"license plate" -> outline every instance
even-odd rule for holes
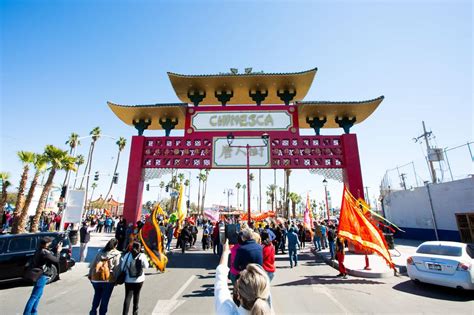
[[[441,265],[437,264],[428,264],[428,268],[431,270],[441,271],[442,269]]]

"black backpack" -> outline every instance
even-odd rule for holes
[[[130,265],[128,269],[128,273],[131,278],[137,278],[143,274],[143,266],[140,257],[141,254],[139,254],[134,260]]]

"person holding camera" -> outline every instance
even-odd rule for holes
[[[56,256],[49,249],[53,239],[52,237],[45,237],[40,240],[40,244],[33,257],[29,271],[38,270],[39,277],[36,280],[30,297],[26,305],[23,313],[24,315],[37,314],[39,302],[42,296],[44,288],[49,279],[51,278],[52,274],[50,267],[53,264],[59,264],[60,254],[62,250],[62,242],[59,242],[56,249]]]

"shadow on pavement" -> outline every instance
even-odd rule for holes
[[[382,282],[372,280],[355,278],[342,279],[335,276],[305,276],[305,279],[303,279],[291,282],[283,283],[275,286],[293,286],[302,285],[323,284],[385,284]]]
[[[0,282],[0,290],[15,288],[20,287],[24,287],[33,286],[32,284],[22,279],[17,279],[13,280],[9,280]]]
[[[168,260],[167,268],[182,268],[197,269],[214,270],[217,266],[219,262],[219,256],[208,253],[204,253],[188,252],[184,253],[178,252],[174,252],[171,254],[167,254]]]
[[[474,301],[474,296],[473,291],[466,290],[462,290],[446,287],[423,283],[415,283],[414,281],[408,280],[409,281],[402,282],[394,286],[393,289],[403,292],[425,297],[435,299],[464,302],[469,301]]]
[[[203,289],[199,290],[195,290],[190,293],[183,295],[183,297],[187,298],[206,297],[213,297],[214,295],[214,285],[212,284],[205,284],[200,287]]]

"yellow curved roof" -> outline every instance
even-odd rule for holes
[[[295,104],[298,109],[299,128],[310,128],[306,120],[307,116],[312,118],[317,117],[321,118],[326,117],[327,121],[323,128],[340,128],[338,124],[335,121],[336,117],[356,117],[356,121],[355,124],[362,122],[373,113],[383,100],[384,96],[379,97],[371,100],[355,102],[334,102],[318,101],[310,102],[312,101],[298,102]]]
[[[178,119],[178,123],[175,127],[175,129],[185,129],[185,115],[188,105],[187,103],[165,104],[139,105],[130,106],[126,105],[121,105],[110,102],[107,102],[114,114],[126,124],[132,126],[134,120],[145,119],[151,119],[151,124],[147,129],[156,130],[163,129],[159,122],[160,119],[172,118]]]
[[[306,95],[311,85],[318,68],[305,71],[293,73],[266,73],[232,74],[200,75],[185,75],[168,72],[168,75],[176,94],[181,101],[187,103],[192,103],[188,96],[188,92],[193,91],[204,91],[207,95],[199,105],[220,105],[221,103],[215,96],[215,91],[233,91],[233,97],[226,104],[236,104],[243,105],[256,103],[249,95],[249,91],[254,90],[268,90],[268,95],[261,104],[280,104],[284,102],[277,96],[277,91],[283,89],[295,90],[296,94],[292,102],[302,100]]]

